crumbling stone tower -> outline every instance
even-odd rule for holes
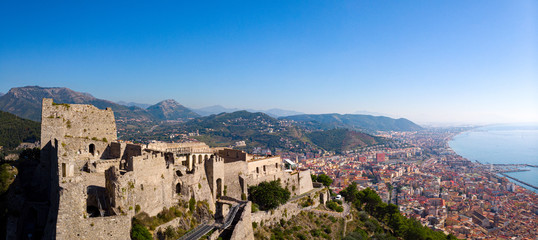
[[[41,147],[44,148],[49,144],[57,150],[58,166],[58,171],[61,182],[66,181],[75,176],[75,172],[88,167],[88,163],[92,163],[96,160],[108,158],[109,152],[109,142],[116,141],[116,126],[113,112],[109,107],[105,110],[101,110],[91,105],[71,104],[55,104],[52,99],[43,99],[42,106],[42,120]]]
[[[41,162],[45,169],[50,169],[48,186],[51,206],[49,210],[47,224],[44,235],[44,239],[78,239],[101,238],[105,239],[124,238],[129,231],[130,223],[130,216],[118,216],[98,218],[91,218],[88,208],[99,205],[98,211],[102,211],[108,207],[104,186],[104,175],[91,174],[89,168],[95,168],[97,162],[103,162],[110,158],[111,152],[109,142],[116,141],[116,126],[112,109],[101,110],[91,105],[71,104],[55,104],[52,99],[43,99],[42,105],[41,144]],[[119,160],[112,160],[111,164],[119,163]]]

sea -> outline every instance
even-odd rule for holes
[[[528,164],[538,166],[538,124],[493,125],[476,128],[461,133],[455,136],[449,143],[450,147],[458,154],[466,158],[471,161],[478,161],[483,164]],[[538,187],[538,167],[525,167],[529,171],[505,173],[508,175]],[[525,185],[510,179],[513,182],[534,192],[538,192],[537,190]]]

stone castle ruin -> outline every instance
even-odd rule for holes
[[[55,104],[52,99],[43,99],[42,106],[41,163],[44,169],[50,169],[49,182],[43,184],[50,192],[49,200],[51,205],[47,213],[40,213],[45,223],[43,227],[43,238],[72,239],[129,239],[132,218],[138,210],[154,216],[164,209],[174,206],[181,200],[188,201],[193,198],[197,201],[206,201],[216,216],[225,216],[229,207],[228,203],[221,199],[246,203],[248,188],[264,181],[280,180],[282,185],[292,193],[292,197],[307,194],[314,189],[309,170],[285,170],[280,156],[256,156],[234,149],[214,149],[201,142],[185,143],[171,143],[155,142],[143,145],[118,141],[113,110],[109,109],[101,110],[91,105],[71,104]],[[241,228],[234,236],[239,239],[253,239],[249,208],[241,216],[236,228]],[[321,202],[327,194],[323,192]]]

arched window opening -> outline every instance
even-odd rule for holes
[[[219,178],[216,180],[217,188],[217,197],[218,199],[221,195],[222,197],[222,180],[223,179]]]
[[[90,154],[95,155],[95,145],[94,144],[90,144],[89,146],[89,150]]]
[[[256,173],[259,173],[259,167],[256,167]]]
[[[181,183],[177,183],[176,186],[176,194],[181,194]]]

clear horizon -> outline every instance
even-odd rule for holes
[[[538,122],[538,2],[529,1],[504,1],[396,2],[385,1],[367,2],[326,2],[322,1],[296,2],[223,2],[147,4],[96,1],[90,3],[0,2],[0,92],[5,93],[11,88],[32,85],[47,87],[66,87],[107,100],[153,104],[166,99],[173,99],[190,108],[198,108],[215,105],[233,108],[266,110],[276,108],[313,114],[328,113],[354,113],[358,111],[374,112],[393,117],[402,117],[418,123],[465,123],[469,124]]]

